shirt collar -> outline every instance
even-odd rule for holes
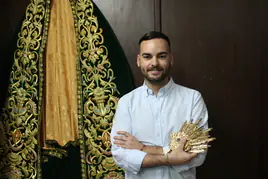
[[[169,93],[171,90],[174,83],[173,79],[170,77],[169,81],[166,85],[159,89],[158,95],[157,96],[159,97],[164,96],[164,95]],[[152,89],[148,88],[144,80],[143,87],[145,96],[148,97],[149,95],[153,95],[153,93]]]

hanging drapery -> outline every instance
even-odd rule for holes
[[[57,153],[65,150],[66,144],[77,141],[80,152],[81,178],[123,178],[123,170],[117,167],[112,158],[110,150],[110,132],[118,98],[133,88],[130,70],[123,52],[111,28],[102,14],[91,0],[56,0],[52,2],[43,0],[32,0],[27,9],[17,43],[17,49],[14,53],[14,62],[10,78],[9,93],[0,124],[0,134],[3,139],[0,144],[0,155],[3,159],[0,164],[1,177],[20,178],[41,178],[41,159],[44,153],[62,157]],[[50,159],[46,161],[49,165]]]
[[[54,142],[58,143],[60,146],[64,146],[69,142],[74,142],[78,140],[77,103],[77,91],[76,68],[77,55],[75,31],[73,16],[71,6],[69,0],[55,0],[51,2],[50,22],[49,24],[47,46],[46,50],[45,79],[45,123],[44,127],[45,135],[45,141]]]

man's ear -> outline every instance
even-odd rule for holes
[[[138,67],[140,67],[140,56],[141,55],[137,54],[137,62],[136,62]]]
[[[172,67],[174,63],[174,58],[173,54],[170,54],[170,63]]]

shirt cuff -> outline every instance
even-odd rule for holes
[[[189,168],[190,168],[188,164],[184,164],[182,165],[172,166],[177,173],[181,173],[181,172],[189,170]]]
[[[140,171],[142,164],[143,161],[147,153],[146,153],[142,151],[136,150],[128,150],[128,153],[126,159],[127,157],[127,161],[125,166],[126,166],[125,168],[129,171],[135,174],[136,174]]]

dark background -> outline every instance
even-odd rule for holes
[[[268,123],[266,118],[267,84],[268,30],[268,2],[264,0],[95,0],[95,2],[106,17],[118,38],[126,54],[137,86],[143,83],[143,79],[136,65],[136,55],[138,51],[138,40],[142,35],[151,30],[160,30],[170,37],[175,60],[175,65],[172,72],[172,76],[177,83],[196,89],[201,92],[207,104],[209,112],[209,123],[213,130],[211,134],[218,139],[213,142],[206,161],[204,165],[198,169],[198,179],[257,179],[267,178],[266,160],[268,160],[267,153],[267,137]],[[13,61],[12,55],[17,32],[29,0],[10,0],[1,2],[0,13],[1,17],[0,40],[0,58],[0,92],[1,108],[4,102],[10,69]]]

